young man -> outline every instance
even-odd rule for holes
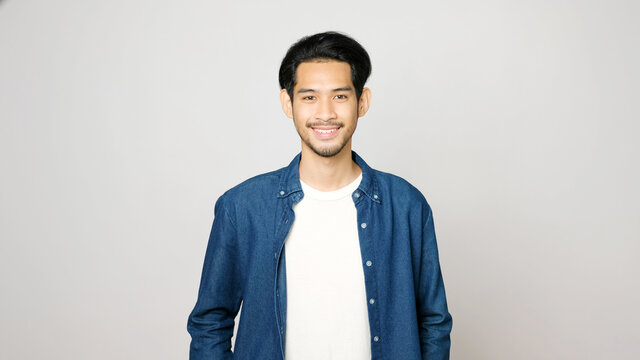
[[[351,140],[359,118],[368,111],[371,91],[363,86],[372,70],[368,54],[355,40],[334,31],[302,38],[289,49],[280,67],[281,102],[285,114],[292,119],[301,139],[301,151],[287,167],[249,179],[226,192],[216,202],[215,215],[205,259],[198,299],[188,321],[188,330],[192,337],[190,359],[275,359],[298,360],[329,359],[388,359],[393,360],[448,359],[452,321],[448,311],[439,263],[431,209],[420,192],[406,181],[394,175],[373,170],[351,148]],[[231,348],[234,320],[242,303],[242,309],[233,354]]]

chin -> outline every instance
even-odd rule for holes
[[[339,152],[334,152],[326,153],[318,152],[316,151],[315,153],[322,157],[329,158],[336,156]]]
[[[345,147],[346,144],[342,144],[340,147],[320,148],[312,146],[310,146],[311,150],[318,155],[327,158],[333,157],[337,155],[343,151]]]

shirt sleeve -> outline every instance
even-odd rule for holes
[[[422,359],[437,360],[449,359],[450,347],[450,334],[452,326],[452,318],[448,310],[443,280],[439,260],[433,219],[431,209],[428,207],[428,215],[423,230],[420,276],[420,283],[418,291],[418,317]]]
[[[231,350],[231,340],[233,333],[235,317],[239,310],[242,299],[241,288],[241,267],[239,263],[237,237],[237,230],[225,206],[225,199],[223,194],[216,202],[215,206],[213,223],[207,247],[196,305],[188,318],[187,329],[192,338],[190,346],[190,360],[197,360],[203,359],[212,360],[233,359],[233,354]]]

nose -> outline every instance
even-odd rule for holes
[[[327,99],[319,100],[316,115],[316,119],[321,121],[325,121],[336,120],[337,116],[332,100],[329,98]]]

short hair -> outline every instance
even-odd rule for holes
[[[281,64],[279,72],[279,81],[281,89],[285,89],[293,99],[293,91],[296,81],[296,72],[300,63],[308,61],[319,60],[335,60],[345,62],[350,65],[352,82],[355,90],[358,101],[362,92],[366,82],[371,73],[371,62],[368,54],[364,48],[356,41],[347,35],[332,31],[330,31],[303,37],[289,48]]]

